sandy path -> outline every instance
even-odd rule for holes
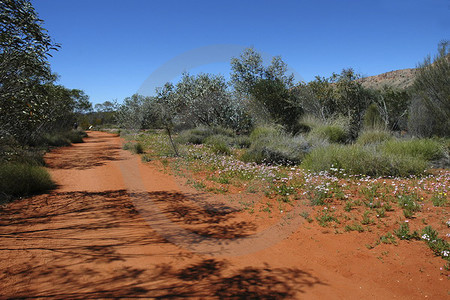
[[[438,274],[442,260],[433,256],[424,245],[417,243],[406,246],[381,245],[371,252],[363,246],[373,241],[364,234],[335,235],[315,225],[293,223],[267,231],[261,230],[257,222],[226,203],[205,206],[204,195],[190,194],[180,188],[173,178],[148,164],[142,164],[137,157],[121,149],[121,140],[111,134],[92,132],[85,143],[55,150],[46,157],[51,174],[60,188],[50,193],[16,201],[0,210],[0,297],[5,298],[21,298],[25,297],[70,299],[127,298],[246,298],[359,299],[443,299],[447,297],[448,281]],[[278,237],[287,232],[295,232],[282,239]],[[378,259],[386,251],[391,253]],[[281,240],[274,245],[271,240]]]

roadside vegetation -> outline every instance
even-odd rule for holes
[[[306,208],[298,214],[307,221],[332,230],[335,234],[370,233],[375,239],[365,247],[372,249],[381,244],[399,245],[405,239],[425,242],[434,253],[444,259],[442,272],[448,275],[450,230],[448,185],[450,181],[449,160],[449,130],[442,130],[444,118],[440,114],[450,112],[440,99],[434,99],[431,93],[423,94],[419,83],[404,89],[394,89],[388,86],[377,89],[364,88],[358,77],[350,68],[328,78],[317,77],[313,82],[295,84],[293,76],[286,74],[287,66],[278,56],[268,66],[264,66],[258,53],[253,49],[247,49],[240,57],[232,60],[231,82],[225,82],[224,77],[207,74],[193,76],[185,73],[178,84],[168,83],[158,91],[155,97],[131,96],[115,111],[121,135],[130,141],[124,145],[134,151],[134,145],[142,146],[142,159],[178,176],[195,189],[217,194],[236,195],[260,195],[260,201],[240,202],[244,212],[271,218],[277,217],[288,223],[298,208]],[[448,58],[448,43],[443,41],[433,62],[428,60],[420,67],[428,70],[419,74],[415,81],[423,83],[425,75],[438,97],[449,96],[447,87],[443,82],[450,69]],[[422,118],[415,111],[426,106],[428,122],[420,126]],[[436,109],[442,110],[438,116],[430,112]]]
[[[39,19],[30,2],[26,0],[6,0],[1,3],[0,12],[2,29],[0,43],[0,202],[7,201],[13,198],[50,190],[54,185],[47,171],[43,168],[44,164],[43,155],[50,147],[67,146],[73,143],[81,143],[86,134],[78,124],[86,112],[90,111],[92,106],[87,95],[82,90],[74,89],[69,89],[56,83],[57,76],[51,72],[48,57],[59,48],[58,44],[53,42],[43,27],[43,21]]]

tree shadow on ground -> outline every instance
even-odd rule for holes
[[[4,298],[44,298],[75,299],[120,298],[179,298],[183,297],[244,299],[253,298],[268,299],[291,298],[308,288],[323,283],[311,274],[296,268],[248,267],[236,269],[226,259],[205,259],[171,244],[155,232],[147,222],[143,220],[133,204],[126,190],[102,192],[84,192],[54,193],[16,201],[0,209],[0,271],[1,293]],[[216,216],[210,212],[203,213],[198,207],[194,214],[200,223],[202,220],[218,222],[207,234],[215,230],[217,236],[225,239],[235,236],[219,226],[222,221],[231,220],[232,212]],[[173,203],[186,203],[181,197],[170,193],[151,193],[147,196]],[[169,211],[176,210],[175,206],[168,205]],[[226,226],[247,227],[242,225],[236,226],[232,222]]]
[[[67,147],[63,149],[56,149],[48,155],[51,159],[46,159],[46,167],[53,169],[62,169],[66,170],[70,169],[77,170],[83,170],[90,169],[104,165],[108,162],[121,160],[119,154],[120,148],[116,145],[108,145],[108,144],[100,148],[95,145],[82,145],[82,147]],[[90,144],[94,142],[89,142]]]

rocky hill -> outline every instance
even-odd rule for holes
[[[367,77],[360,79],[364,87],[371,88],[380,88],[386,85],[396,88],[404,89],[412,85],[415,77],[416,69],[412,68],[408,69],[405,69],[393,71],[388,72],[373,76]]]

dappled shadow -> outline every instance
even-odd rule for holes
[[[223,299],[272,298],[291,298],[305,289],[323,283],[311,274],[296,268],[248,267],[236,269],[225,259],[203,259],[173,245],[156,233],[141,217],[134,206],[129,194],[124,189],[118,191],[53,193],[19,200],[0,209],[0,277],[2,296],[8,298],[55,298],[86,299],[109,298],[175,298],[186,297]],[[226,239],[249,230],[251,224],[232,221],[233,211],[219,212],[216,218],[212,211],[194,205],[192,214],[199,223],[202,219],[216,224],[206,223],[207,227],[196,224],[198,233]],[[179,224],[190,219],[176,216],[177,204],[188,205],[188,201],[180,195],[160,192],[144,195],[154,200],[167,202],[165,213],[172,214]],[[149,206],[148,213],[157,214]]]
[[[204,237],[219,239],[234,239],[251,235],[257,230],[256,225],[250,222],[234,220],[239,210],[220,203],[214,203],[204,204],[203,200],[204,195],[200,194],[183,194],[176,192],[154,192],[145,195],[154,203],[158,205],[163,213],[173,222],[187,229],[187,230],[199,235],[199,238]]]
[[[115,145],[105,145],[100,148],[96,145],[89,145],[83,144],[82,147],[68,147],[64,149],[57,149],[48,154],[46,158],[46,167],[54,169],[66,169],[83,170],[105,165],[108,162],[121,160],[119,153],[119,146]],[[89,144],[94,143],[90,141]]]

